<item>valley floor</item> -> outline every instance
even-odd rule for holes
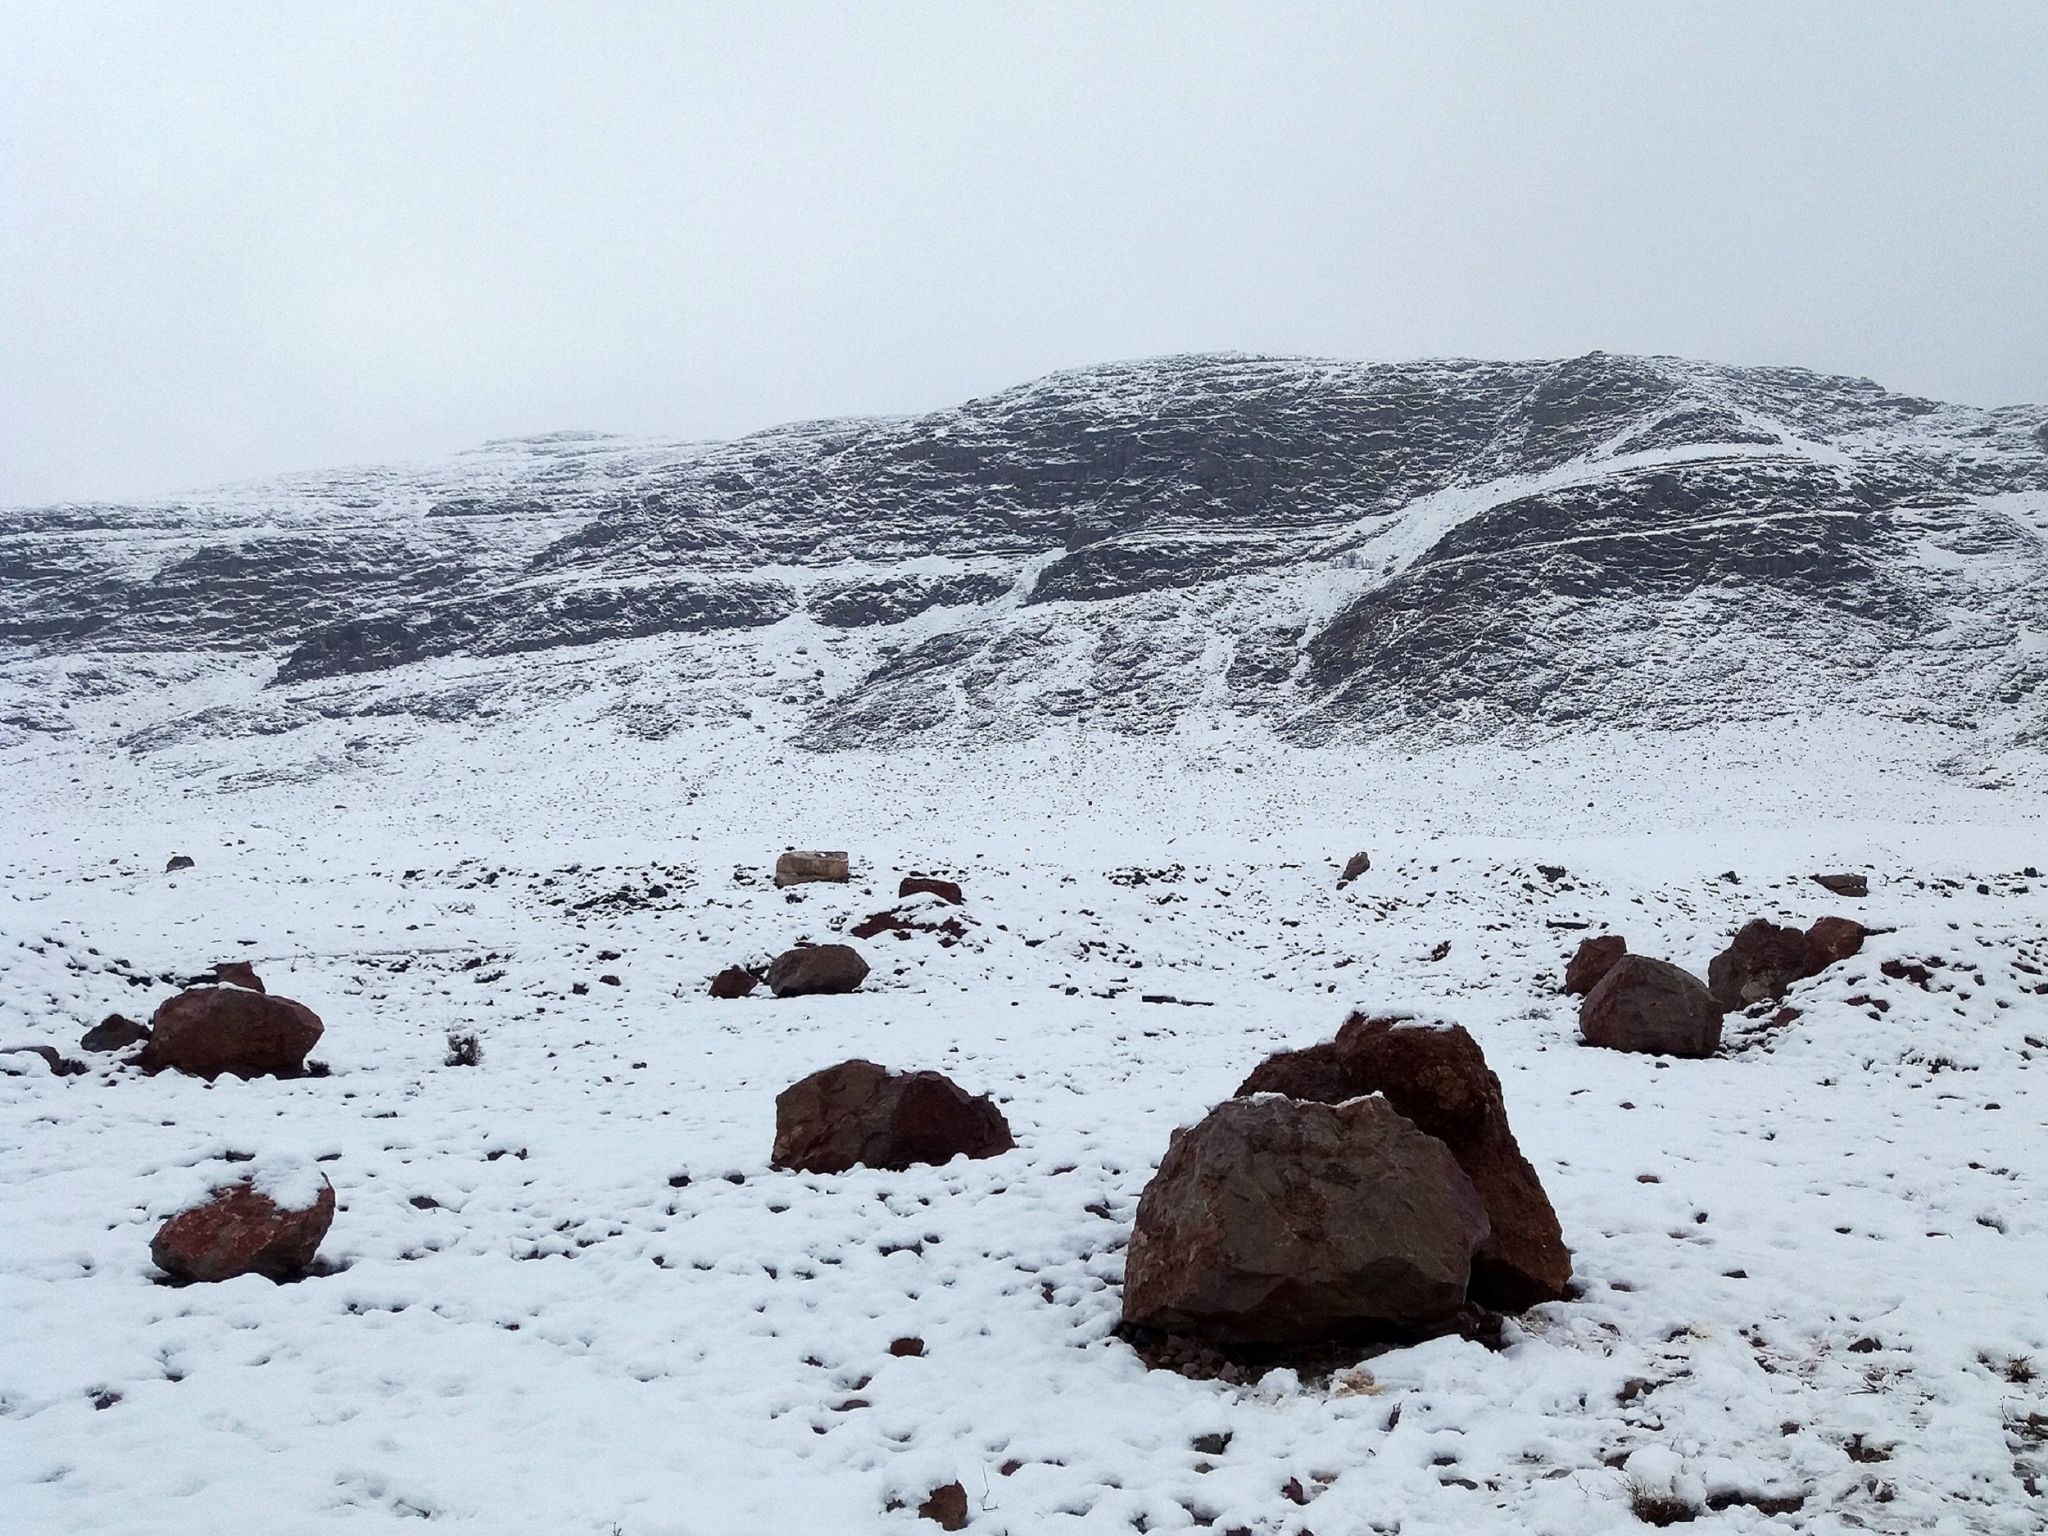
[[[113,1010],[143,1019],[179,977],[236,958],[325,1019],[324,1078],[214,1083],[116,1068],[0,1074],[0,1526],[29,1533],[452,1530],[641,1536],[936,1530],[914,1512],[931,1488],[959,1480],[975,1532],[1592,1533],[1632,1527],[1630,1476],[1658,1463],[1706,1501],[1702,1530],[2038,1532],[2048,1520],[2048,878],[2043,795],[1923,771],[1921,743],[1863,743],[1847,725],[1796,750],[1765,734],[1606,740],[1542,753],[1303,753],[1236,740],[1074,738],[968,754],[810,755],[737,734],[615,743],[511,726],[427,736],[369,770],[291,760],[291,738],[135,760],[27,745],[4,753],[13,823],[0,839],[0,1044],[60,1047]],[[1452,1339],[1386,1354],[1334,1379],[1221,1384],[1148,1371],[1112,1332],[1132,1209],[1173,1128],[1196,1118],[1271,1050],[1328,1037],[1352,1008],[1409,1009],[1465,1022],[1502,1078],[1515,1129],[1560,1212],[1583,1294],[1510,1323],[1504,1351]],[[1793,989],[1782,1028],[1734,1016],[1721,1059],[1670,1062],[1579,1048],[1557,975],[1580,935],[1606,929],[1699,973],[1740,921],[1838,912],[1880,929],[1861,956]],[[1019,1145],[1002,1158],[903,1173],[789,1174],[767,1166],[777,1091],[848,1056],[943,1071],[1001,1101]],[[229,1155],[320,1161],[341,1201],[316,1277],[171,1288],[147,1256],[157,1222],[232,1168]],[[706,978],[885,908],[913,869],[960,880],[968,937],[862,940],[875,974],[854,997],[712,1002]],[[850,849],[854,884],[775,891],[767,870],[785,845]],[[1844,902],[1806,876],[1867,869],[1872,895]],[[480,1035],[480,1066],[442,1064],[450,1031]],[[1362,847],[1375,867],[1340,893],[1336,869]],[[1892,958],[1927,966],[1926,984],[1880,971]]]

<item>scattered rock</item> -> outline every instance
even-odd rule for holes
[[[265,992],[266,988],[249,963],[239,961],[219,962],[212,968],[214,980],[220,984],[237,986],[260,993]]]
[[[1567,994],[1583,997],[1588,994],[1626,952],[1625,938],[1618,935],[1604,935],[1583,939],[1567,964],[1564,977],[1564,989]]]
[[[195,860],[189,856],[179,854],[171,856],[165,867],[165,873],[177,872],[195,867]]]
[[[1779,998],[1791,983],[1809,974],[1807,937],[1801,930],[1759,918],[1744,925],[1734,936],[1728,948],[1712,959],[1708,972],[1708,988],[1724,1011],[1735,1011],[1764,1000]]]
[[[247,1079],[264,1075],[293,1078],[304,1070],[305,1057],[324,1032],[321,1020],[309,1009],[294,1001],[234,987],[202,987],[181,992],[161,1004],[151,1020],[151,1035],[138,1060],[149,1070],[174,1069],[211,1079],[225,1072]]]
[[[958,883],[946,879],[913,875],[904,877],[899,885],[899,899],[922,893],[934,895],[953,905],[964,905],[964,894]]]
[[[906,939],[918,933],[937,933],[941,947],[950,947],[966,936],[967,929],[960,917],[951,915],[935,921],[915,909],[906,909],[899,906],[870,914],[849,930],[850,937],[868,939],[887,933]]]
[[[1472,1260],[1490,1229],[1477,1191],[1448,1148],[1375,1095],[1333,1105],[1268,1094],[1221,1103],[1193,1127],[1178,1131],[1141,1198],[1126,1258],[1123,1324],[1226,1343],[1307,1344],[1436,1333],[1454,1326],[1465,1305]]]
[[[840,851],[788,851],[778,857],[773,881],[778,888],[800,883],[821,881],[843,883],[850,880],[850,861],[847,853]]]
[[[922,1338],[914,1336],[904,1336],[892,1340],[888,1348],[891,1356],[902,1358],[913,1358],[922,1357],[925,1352],[925,1345]]]
[[[966,1491],[961,1483],[955,1481],[933,1489],[929,1495],[918,1507],[918,1516],[937,1523],[945,1531],[958,1531],[966,1526],[968,1519],[968,1504]]]
[[[1722,1009],[1711,992],[1695,977],[1673,964],[1639,955],[1623,955],[1581,1003],[1579,1021],[1581,1037],[1591,1045],[1621,1050],[1695,1058],[1712,1056],[1720,1045]]]
[[[869,972],[869,965],[854,948],[844,944],[802,945],[785,952],[773,960],[767,976],[767,984],[775,997],[849,993],[858,988]]]
[[[1272,1091],[1331,1105],[1378,1092],[1398,1113],[1447,1146],[1476,1189],[1492,1230],[1475,1257],[1470,1289],[1475,1303],[1516,1311],[1565,1296],[1573,1268],[1557,1216],[1533,1167],[1522,1154],[1509,1124],[1501,1087],[1476,1040],[1460,1025],[1352,1015],[1332,1042],[1268,1058],[1237,1090],[1240,1097]]]
[[[739,966],[729,966],[720,971],[712,980],[709,987],[709,994],[712,998],[727,1000],[748,996],[759,983],[759,979],[751,972]]]
[[[316,1175],[320,1187],[302,1208],[294,1209],[257,1190],[252,1180],[215,1190],[207,1200],[170,1218],[151,1241],[151,1256],[161,1269],[174,1278],[191,1281],[220,1281],[251,1272],[282,1280],[302,1272],[311,1264],[335,1214],[335,1192],[323,1175]]]
[[[1868,877],[1862,874],[1838,873],[1834,874],[1815,874],[1810,877],[1832,893],[1847,897],[1861,898],[1868,896]]]
[[[1362,851],[1352,855],[1345,865],[1337,882],[1337,888],[1342,889],[1372,869],[1368,852]]]
[[[80,1042],[81,1049],[94,1052],[112,1052],[149,1040],[151,1032],[148,1027],[117,1013],[110,1015],[85,1033]]]
[[[32,1055],[42,1060],[53,1075],[62,1076],[81,1075],[90,1069],[84,1064],[65,1057],[55,1048],[47,1045],[24,1045],[0,1049],[0,1055]]]
[[[1014,1142],[1003,1114],[988,1097],[971,1095],[937,1071],[894,1073],[870,1061],[854,1059],[814,1073],[784,1090],[776,1099],[776,1132],[772,1157],[775,1166],[817,1173],[837,1173],[855,1166],[900,1170],[916,1164],[944,1164],[957,1155],[985,1159],[1013,1149]]]
[[[1854,920],[1835,916],[1819,918],[1805,933],[1806,961],[1805,976],[1817,975],[1830,966],[1860,953],[1866,933],[1864,927]]]

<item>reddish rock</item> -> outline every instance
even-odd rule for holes
[[[0,1048],[0,1055],[31,1055],[43,1061],[52,1075],[63,1076],[81,1075],[89,1070],[85,1064],[63,1057],[56,1048],[46,1045],[22,1045],[17,1047]]]
[[[922,893],[934,895],[953,905],[964,905],[964,892],[956,882],[939,878],[912,875],[903,878],[899,885],[899,899]]]
[[[94,1052],[112,1052],[146,1041],[151,1037],[148,1027],[119,1014],[110,1014],[102,1022],[86,1032],[80,1042],[81,1049]]]
[[[1371,865],[1369,853],[1362,851],[1353,855],[1344,866],[1337,883],[1338,888],[1342,889],[1362,875],[1370,871]]]
[[[251,1272],[282,1280],[306,1270],[333,1220],[336,1194],[323,1175],[317,1197],[305,1209],[285,1209],[247,1181],[215,1190],[207,1201],[170,1218],[151,1241],[151,1256],[160,1268],[175,1278],[192,1281],[220,1281]]]
[[[1707,979],[1709,990],[1724,1011],[1736,1011],[1763,1000],[1779,998],[1791,983],[1809,974],[1807,936],[1796,928],[1777,925],[1761,918],[1745,924],[1734,936],[1728,947],[1710,962]]]
[[[1868,876],[1861,874],[1839,873],[1835,874],[1814,874],[1811,878],[1832,893],[1847,897],[1860,898],[1868,896]]]
[[[1705,984],[1677,966],[1640,955],[1624,955],[1580,1005],[1579,1033],[1588,1044],[1620,1050],[1696,1058],[1712,1056],[1720,1044],[1722,1009]]]
[[[918,1516],[936,1523],[945,1531],[957,1531],[964,1529],[968,1521],[968,1503],[966,1491],[961,1483],[954,1481],[934,1489],[918,1508]]]
[[[220,983],[238,986],[261,993],[267,990],[249,963],[236,961],[217,963],[213,968],[214,979]]]
[[[1804,975],[1816,975],[1827,968],[1860,952],[1866,933],[1864,927],[1854,920],[1836,916],[1822,917],[1808,928],[1804,936],[1806,953]]]
[[[1454,1327],[1465,1307],[1473,1258],[1489,1231],[1478,1193],[1449,1150],[1375,1095],[1335,1105],[1264,1095],[1221,1103],[1194,1126],[1177,1132],[1141,1199],[1126,1258],[1124,1324],[1226,1344],[1322,1344],[1432,1333]]]
[[[150,1069],[173,1069],[210,1078],[226,1073],[246,1078],[267,1075],[290,1077],[302,1073],[305,1057],[324,1032],[322,1023],[312,1011],[297,1002],[235,987],[202,987],[179,993],[161,1004],[152,1018],[151,1035],[140,1057],[141,1064]]]
[[[1584,938],[1567,964],[1564,979],[1564,990],[1568,995],[1586,996],[1626,952],[1626,940],[1617,934]]]
[[[778,956],[771,965],[767,977],[768,986],[776,997],[848,993],[858,988],[869,972],[869,966],[856,950],[844,944],[802,945]]]
[[[869,1061],[854,1059],[809,1075],[777,1095],[773,1164],[815,1173],[837,1173],[855,1166],[900,1170],[916,1164],[943,1164],[960,1155],[978,1159],[996,1156],[1015,1147],[1010,1130],[999,1108],[988,1097],[971,1095],[937,1071],[895,1073]]]
[[[741,998],[750,994],[758,984],[758,979],[753,973],[739,966],[729,966],[719,972],[712,980],[709,987],[709,994],[712,998],[726,1000]]]
[[[1475,1258],[1471,1284],[1472,1300],[1509,1311],[1564,1297],[1573,1269],[1557,1216],[1536,1173],[1522,1153],[1509,1124],[1499,1079],[1488,1067],[1481,1047],[1463,1026],[1353,1015],[1332,1042],[1268,1059],[1239,1088],[1239,1097],[1267,1091],[1332,1104],[1374,1093],[1382,1094],[1404,1118],[1445,1143],[1479,1194],[1492,1230]]]

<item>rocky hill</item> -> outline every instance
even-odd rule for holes
[[[2048,736],[2048,407],[1970,408],[1901,396],[1852,378],[1598,354],[1561,362],[1364,364],[1234,356],[1182,357],[1072,371],[924,417],[800,424],[717,444],[650,444],[582,432],[493,444],[440,466],[317,474],[146,506],[75,505],[0,512],[0,712],[15,741],[108,714],[132,749],[200,735],[278,732],[316,718],[487,718],[542,689],[593,697],[628,730],[656,737],[698,722],[750,720],[810,747],[1023,736],[1070,718],[1145,733],[1194,715],[1257,721],[1285,738],[1318,743],[1395,730],[1454,738],[1801,717],[1822,709],[1939,725],[2008,745]]]

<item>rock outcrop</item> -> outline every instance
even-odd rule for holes
[[[854,1059],[809,1075],[778,1094],[772,1160],[776,1166],[818,1173],[837,1173],[856,1166],[899,1170],[917,1164],[942,1164],[957,1156],[988,1158],[1010,1150],[1015,1144],[1002,1111],[988,1097],[971,1095],[937,1071],[893,1072],[870,1061]]]

